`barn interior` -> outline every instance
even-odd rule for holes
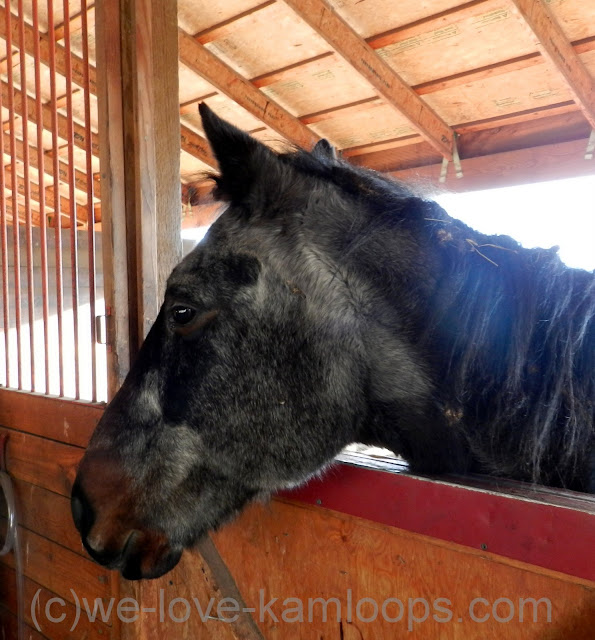
[[[15,0],[0,2],[0,157],[0,220],[2,296],[0,356],[0,433],[9,436],[3,466],[13,480],[24,556],[24,609],[21,614],[27,638],[241,638],[242,630],[215,617],[184,616],[183,603],[166,610],[175,598],[222,599],[228,592],[205,557],[189,553],[175,572],[159,581],[133,585],[88,560],[71,521],[68,498],[76,467],[105,403],[114,393],[159,307],[165,277],[180,255],[181,230],[208,226],[221,210],[209,195],[213,183],[205,176],[218,168],[197,115],[200,103],[277,150],[296,145],[308,149],[325,137],[347,161],[439,190],[460,192],[595,174],[595,3],[580,0],[250,0]],[[266,638],[519,638],[591,638],[595,617],[595,565],[591,558],[595,527],[595,501],[590,497],[504,482],[497,487],[481,479],[462,485],[409,477],[396,461],[372,461],[354,453],[342,470],[301,493],[281,496],[268,506],[256,505],[215,536],[215,544],[247,602],[254,607],[273,598],[337,598],[344,615],[298,624],[266,614],[255,621]],[[0,557],[0,627],[5,638],[18,638],[17,560],[9,553]],[[157,610],[164,600],[166,615],[84,617],[73,627],[82,598],[107,604],[127,597]],[[531,625],[518,620],[519,597],[545,601]],[[454,623],[422,603],[438,598],[452,600]],[[363,606],[361,620],[345,614],[349,594]],[[375,618],[371,603],[392,599],[389,614]],[[473,598],[485,598],[478,608],[481,625],[465,614]],[[401,618],[395,600],[405,603]]]

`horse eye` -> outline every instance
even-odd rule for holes
[[[196,310],[190,307],[180,305],[174,307],[171,312],[171,316],[175,324],[180,326],[184,326],[191,322],[195,318],[196,314]]]

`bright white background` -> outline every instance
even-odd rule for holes
[[[487,234],[502,234],[511,236],[526,247],[542,247],[547,248],[558,245],[560,258],[569,266],[591,270],[595,270],[595,175],[591,176],[482,191],[459,193],[445,193],[434,198],[454,217],[459,218],[474,229]],[[183,238],[196,242],[200,241],[207,231],[206,227],[183,230]]]
[[[459,218],[474,229],[487,234],[503,234],[511,236],[526,247],[541,247],[548,248],[556,245],[560,247],[559,255],[567,265],[591,271],[595,269],[595,175],[583,177],[475,192],[443,194],[435,198],[451,216]]]

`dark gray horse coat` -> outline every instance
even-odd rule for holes
[[[415,196],[407,187],[337,160],[327,142],[320,142],[312,152],[275,153],[201,106],[204,127],[222,170],[215,178],[218,197],[230,204],[203,241],[171,274],[162,309],[124,385],[106,411],[83,459],[73,493],[73,514],[87,550],[97,560],[130,578],[159,576],[177,563],[183,549],[236,513],[252,498],[303,482],[328,464],[345,445],[357,441],[384,446],[405,457],[413,471],[424,473],[481,472],[584,490],[595,489],[594,401],[595,397],[595,282],[593,274],[566,268],[553,251],[523,249],[509,237],[485,237],[448,216],[438,205]]]

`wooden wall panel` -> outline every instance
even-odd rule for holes
[[[14,391],[16,392],[2,393],[0,405],[0,425],[9,426],[20,431],[41,436],[80,447],[86,447],[88,440],[103,412],[102,405],[90,405],[66,400],[56,399],[49,404],[45,398],[27,393]]]
[[[82,545],[81,540],[72,520],[70,502],[70,498],[13,477],[13,486],[17,503],[19,507],[19,524],[23,527],[42,536],[88,559],[87,554]]]
[[[249,605],[261,610],[263,634],[270,640],[285,638],[309,640],[346,637],[369,639],[403,637],[424,639],[458,640],[571,638],[575,640],[590,639],[595,623],[595,584],[466,548],[317,508],[274,502],[270,507],[254,506],[235,523],[223,529],[216,537],[217,546],[231,569]],[[330,604],[328,622],[322,622],[321,607],[312,622],[294,623],[282,621],[283,611],[297,605],[294,600],[282,605],[285,598],[300,598],[306,615],[308,598],[334,598],[341,602],[342,612],[338,621]],[[399,598],[405,605],[403,620],[394,623],[386,622],[379,613],[377,622],[364,622],[355,616],[355,603],[364,598],[372,598],[380,607],[389,598]],[[536,622],[518,619],[519,598],[547,599],[551,604],[551,622],[547,621],[545,602]],[[503,598],[516,604],[515,617],[506,622],[496,620],[490,606]],[[469,616],[469,604],[476,598],[484,598],[491,605],[478,601],[475,611],[478,617],[490,616],[485,622],[474,622]],[[508,603],[503,599],[494,610],[496,617],[508,618]],[[361,618],[374,616],[372,603],[366,603],[361,610]],[[271,607],[278,621],[261,608],[274,597],[279,599]],[[347,620],[348,599],[350,590],[354,612],[352,625]],[[413,619],[425,617],[425,606],[415,598],[424,598],[429,604],[429,615],[424,622]],[[387,606],[388,617],[397,617],[397,603]],[[409,602],[412,607],[411,620],[407,620]],[[437,606],[444,606],[452,615],[438,610]],[[437,602],[438,598],[447,598],[451,603]]]
[[[16,615],[9,611],[2,605],[0,603],[0,630],[3,635],[3,639],[10,640],[13,638],[16,640],[17,636],[17,619]],[[47,638],[33,628],[26,626],[25,640],[47,640]]]
[[[23,550],[23,572],[25,576],[40,583],[65,600],[76,605],[78,599],[86,598],[88,602],[93,602],[96,598],[107,599],[111,596],[110,578],[109,571],[87,558],[82,558],[74,553],[36,533],[29,531],[21,527],[20,532],[21,546]],[[2,558],[2,563],[14,569],[14,559],[12,554]]]
[[[7,448],[7,468],[10,475],[62,495],[68,496],[76,474],[76,466],[83,453],[82,449],[25,433],[8,429],[0,429],[0,433],[7,433],[9,437]]]
[[[91,611],[99,601],[107,609],[111,598],[119,593],[117,575],[92,562],[85,553],[71,518],[69,496],[77,465],[90,435],[103,411],[102,407],[13,391],[0,390],[0,433],[8,434],[6,465],[14,486],[25,579],[25,609],[27,630],[31,639],[44,638],[51,640],[90,638],[120,638],[116,615],[111,615],[106,624],[98,618],[92,623],[84,613],[84,597]],[[13,553],[0,558],[0,631],[6,639],[16,638],[16,599],[15,562]],[[47,604],[53,617],[60,618],[64,613],[64,620],[53,622],[45,615]],[[79,621],[71,631],[76,618],[77,602],[83,610]],[[2,519],[0,529],[4,530],[6,505],[2,504]]]
[[[255,505],[218,533],[215,540],[266,640],[370,640],[403,638],[453,640],[551,640],[555,639],[590,640],[595,622],[595,583],[589,582],[478,551],[319,508],[274,500],[269,506]],[[138,633],[143,640],[157,640],[166,637],[226,640],[232,637],[229,624],[220,620],[200,556],[187,552],[178,567],[164,578],[142,585],[143,604],[157,611],[144,615]],[[183,625],[174,619],[189,615]]]
[[[25,599],[27,603],[36,602],[36,606],[34,610],[35,620],[33,620],[31,607],[25,607],[25,621],[29,628],[34,629],[37,624],[45,637],[54,640],[69,640],[73,638],[89,640],[107,640],[110,636],[111,630],[109,626],[98,619],[92,623],[87,616],[80,616],[74,632],[69,631],[75,623],[77,614],[75,605],[68,602],[63,606],[58,606],[50,601],[57,595],[37,583],[25,577]],[[13,585],[15,584],[15,571],[7,566],[0,564],[0,599],[3,607],[15,616],[17,611],[17,600]],[[64,623],[59,624],[51,621],[45,614],[46,609],[55,618],[65,615]]]

